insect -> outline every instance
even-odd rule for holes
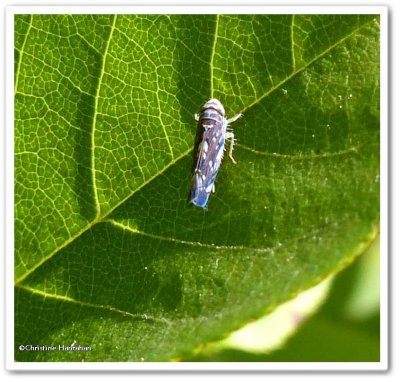
[[[206,208],[210,193],[215,191],[215,179],[219,171],[225,148],[225,140],[230,138],[230,147],[228,155],[233,162],[236,163],[232,156],[234,145],[234,135],[231,131],[227,131],[228,125],[240,118],[243,114],[238,114],[229,119],[225,119],[225,109],[219,100],[215,99],[211,99],[203,105],[201,112],[194,115],[200,129],[200,142],[197,154],[196,164],[194,170],[191,193],[189,202],[199,207]]]

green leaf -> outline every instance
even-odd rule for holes
[[[204,343],[221,338],[346,265],[369,244],[379,229],[379,15],[16,15],[15,28],[15,358],[20,361],[154,361],[178,359]],[[243,111],[243,118],[231,126],[238,141],[234,155],[238,165],[224,159],[207,211],[187,205],[196,131],[193,115],[210,97],[218,97],[225,106],[228,117]],[[21,352],[19,344],[72,345],[92,346],[91,352]]]

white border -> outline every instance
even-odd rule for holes
[[[290,14],[294,13],[305,14],[387,14],[387,8],[380,6],[365,6],[361,7],[343,6],[315,7],[303,6],[265,6],[249,4],[247,5],[218,5],[210,3],[206,8],[204,5],[191,4],[184,6],[175,6],[157,5],[150,1],[145,5],[126,6],[122,5],[110,6],[104,6],[68,5],[70,6],[60,5],[52,8],[47,5],[25,6],[10,6],[6,8],[7,16],[15,14],[39,13],[42,14],[138,14]]]
[[[214,1],[207,1],[200,5],[188,5],[181,1],[174,1],[175,5],[159,5],[149,0],[146,5],[126,6],[95,6],[82,6],[76,1],[70,1],[70,5],[59,5],[55,2],[33,6],[7,6],[6,11],[6,63],[6,133],[5,137],[6,161],[6,230],[6,252],[7,256],[6,269],[7,300],[6,361],[6,367],[10,370],[170,370],[272,370],[286,371],[291,370],[387,370],[388,364],[388,250],[388,122],[388,12],[387,7],[377,6],[352,7],[346,6],[331,6],[327,7],[307,6],[264,6],[261,1],[252,1],[252,5],[213,5]],[[14,124],[13,118],[14,104],[14,37],[13,16],[22,13],[35,13],[50,14],[73,13],[149,14],[153,13],[186,14],[211,14],[215,13],[234,14],[288,14],[292,13],[307,14],[371,14],[380,14],[381,18],[381,150],[381,277],[381,362],[377,363],[328,363],[290,363],[246,363],[220,363],[216,362],[206,363],[163,363],[159,362],[141,363],[104,362],[100,363],[64,363],[14,362],[13,348],[14,343],[13,300],[13,273],[14,266],[11,254],[14,253],[13,233],[14,225],[14,199],[13,180],[14,164],[13,160]],[[220,4],[241,3],[237,1],[219,1]]]
[[[389,319],[388,315],[389,311],[388,291],[389,283],[389,254],[388,237],[389,233],[388,220],[388,210],[389,206],[388,201],[388,195],[389,191],[388,186],[388,168],[389,149],[388,145],[389,129],[388,111],[389,102],[388,97],[389,93],[388,86],[388,42],[388,15],[387,8],[385,13],[381,14],[380,53],[380,188],[380,266],[380,338],[381,342],[380,355],[381,363],[386,365],[386,370],[389,366],[389,345],[388,340],[389,330]]]

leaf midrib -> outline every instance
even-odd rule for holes
[[[96,198],[96,207],[98,212],[95,219],[89,223],[72,236],[48,255],[44,257],[34,266],[25,272],[22,276],[15,280],[15,286],[18,286],[22,282],[37,269],[49,260],[56,254],[98,223],[102,222],[117,208],[148,184],[162,174],[169,168],[181,159],[192,152],[193,148],[188,149],[179,156],[175,158],[167,165],[144,182],[104,214],[99,214],[100,208],[98,204],[97,193],[95,185],[95,170],[93,165],[95,144],[94,143],[95,117],[94,117],[92,137],[92,167],[94,191]],[[303,71],[317,60],[327,54],[336,47],[355,35],[359,30],[372,21],[369,20],[357,27],[350,33],[337,41],[335,43],[298,69],[294,71],[285,78],[265,92],[265,93],[241,111],[241,113],[244,113],[267,97],[272,93],[277,90],[296,75]],[[104,57],[102,69],[96,93],[96,97],[95,116],[97,112],[98,93],[101,86],[101,79],[104,73],[104,69],[105,57]],[[218,15],[216,15],[217,19],[214,40],[214,44],[211,56],[211,60],[213,59],[216,47],[218,23]],[[110,28],[110,34],[108,43],[111,39],[113,28]],[[114,15],[113,25],[115,25],[116,15]],[[211,85],[211,92],[213,92],[213,85]],[[213,61],[210,61],[211,69]],[[256,151],[250,148],[246,148],[252,151]],[[104,54],[106,57],[107,47]],[[213,84],[213,80],[211,77],[211,84]],[[16,75],[18,79],[19,71]],[[242,145],[243,149],[247,147]]]

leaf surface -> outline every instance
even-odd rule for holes
[[[177,359],[195,350],[199,345],[222,337],[348,263],[368,245],[379,229],[379,16],[370,15],[16,15],[15,20],[15,300],[16,359],[22,361],[155,361]],[[196,131],[193,115],[211,96],[221,99],[229,117],[242,111],[243,119],[231,125],[238,143],[234,152],[237,166],[225,158],[207,211],[187,205]],[[91,352],[20,352],[17,347],[24,343],[92,346]]]

